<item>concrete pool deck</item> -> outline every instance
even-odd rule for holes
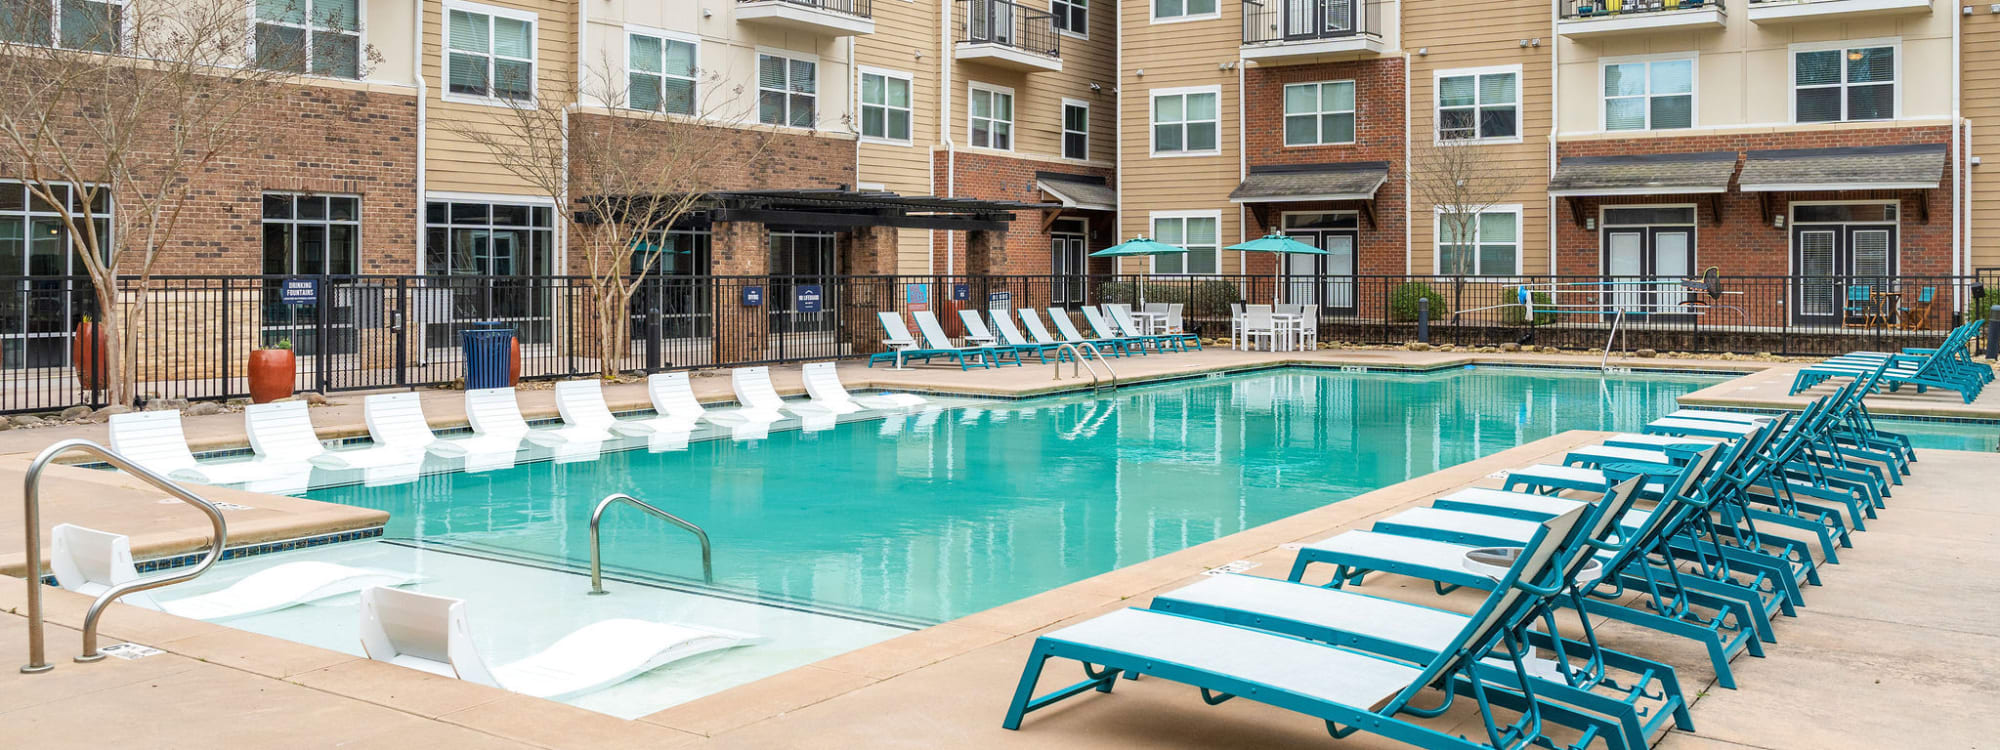
[[[135,660],[72,664],[85,598],[49,591],[52,674],[0,673],[0,725],[23,747],[134,745],[153,747],[365,747],[576,748],[1289,747],[1331,742],[1316,721],[1246,701],[1206,708],[1189,688],[1156,680],[1122,683],[1112,695],[1086,695],[1030,716],[1021,732],[997,727],[1034,634],[1118,607],[1144,605],[1151,595],[1198,579],[1204,570],[1243,559],[1260,565],[1251,574],[1282,576],[1293,554],[1286,544],[1323,538],[1462,486],[1493,483],[1492,472],[1552,458],[1602,434],[1578,431],[1555,436],[823,661],[630,722],[263,636],[119,605],[104,617],[106,639],[142,643],[167,653]],[[1739,657],[1733,664],[1742,690],[1713,688],[1706,661],[1691,645],[1613,624],[1600,630],[1608,645],[1677,664],[1697,730],[1667,734],[1657,748],[1869,748],[1902,746],[1918,737],[1930,748],[1982,747],[1992,733],[1982,697],[2000,689],[2000,639],[1989,626],[2000,613],[2000,582],[1962,572],[2000,554],[2000,511],[1971,490],[2000,471],[2000,455],[1927,450],[1888,508],[1824,574],[1798,618],[1781,618],[1767,658]],[[0,647],[20,660],[26,652],[22,584],[0,586]],[[1389,577],[1372,580],[1362,591],[1459,609],[1474,605],[1472,594],[1435,597],[1420,583]],[[1339,746],[1373,749],[1399,745],[1359,734]],[[1458,732],[1472,731],[1457,710],[1431,726]],[[1074,680],[1073,668],[1056,668],[1043,684]]]

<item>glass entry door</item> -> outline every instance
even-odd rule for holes
[[[1063,225],[1068,231],[1060,230],[1051,232],[1052,303],[1057,305],[1086,304],[1087,272],[1086,241],[1079,222],[1067,222]]]
[[[1695,266],[1695,213],[1693,207],[1608,207],[1604,212],[1602,236],[1602,270],[1608,289],[1605,301],[1612,316],[1621,309],[1629,315],[1670,316],[1691,314],[1691,310],[1681,303],[1686,299],[1679,287],[1661,282],[1675,282],[1692,277]]]
[[[1282,222],[1287,237],[1326,251],[1326,255],[1284,254],[1281,261],[1286,280],[1284,302],[1291,304],[1318,304],[1326,314],[1351,315],[1356,312],[1356,282],[1358,231],[1358,215],[1351,212],[1286,214]]]
[[[1285,0],[1284,25],[1283,31],[1285,39],[1309,39],[1343,35],[1354,31],[1354,0]]]
[[[0,278],[11,279],[4,286],[5,299],[0,299],[0,364],[6,368],[59,367],[70,364],[71,342],[82,314],[83,298],[89,294],[88,282],[71,276],[85,272],[76,262],[62,223],[56,218],[0,217]]]
[[[769,236],[770,268],[771,277],[767,300],[773,333],[821,332],[834,330],[836,304],[831,295],[836,291],[831,281],[836,272],[835,235],[827,233],[771,232]],[[822,293],[820,311],[808,312],[796,310],[796,292],[799,285],[819,285]]]
[[[1795,323],[1835,325],[1846,319],[1850,296],[1856,297],[1855,304],[1865,310],[1877,304],[1875,294],[1892,290],[1897,240],[1894,225],[1814,224],[1794,224],[1793,235],[1793,266],[1799,279],[1793,293],[1793,318]]]

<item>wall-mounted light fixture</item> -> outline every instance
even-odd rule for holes
[[[1778,215],[1774,215],[1772,224],[1774,228],[1784,229],[1786,224],[1784,215],[1780,214]]]
[[[1584,221],[1584,229],[1594,231],[1596,228],[1596,219],[1593,217],[1586,217]]]

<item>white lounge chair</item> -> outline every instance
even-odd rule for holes
[[[601,381],[595,378],[563,381],[556,384],[555,391],[558,411],[566,427],[555,432],[568,436],[570,440],[594,439],[600,441],[614,435],[647,435],[662,429],[684,429],[682,421],[667,416],[638,420],[619,420],[610,410],[603,396]]]
[[[465,409],[469,425],[474,433],[473,437],[452,440],[468,453],[495,454],[516,450],[523,439],[528,438],[533,431],[527,424],[519,409],[513,388],[467,389],[464,397]],[[557,443],[561,440],[544,438],[535,442],[549,444]]]
[[[187,445],[178,411],[153,411],[112,415],[109,422],[111,450],[148,469],[174,479],[210,484],[234,484],[276,477],[287,472],[296,472],[301,467],[258,461],[246,461],[204,464],[197,461]]]
[[[193,619],[217,620],[274,611],[380,586],[402,586],[422,580],[418,575],[381,569],[352,567],[319,561],[286,562],[256,572],[218,591],[163,602],[145,591],[121,597],[119,601]],[[51,566],[60,587],[90,596],[96,596],[116,585],[139,578],[127,536],[70,524],[59,524],[51,530]]]
[[[312,425],[307,405],[303,400],[249,405],[244,411],[245,426],[249,442],[260,462],[303,464],[326,452]]]
[[[670,372],[651,375],[648,379],[648,393],[656,412],[665,418],[687,424],[690,430],[697,421],[706,421],[720,425],[739,425],[747,422],[762,421],[766,423],[780,419],[782,415],[776,417],[753,419],[742,410],[710,410],[700,403],[692,391],[688,372]]]
[[[753,421],[773,422],[785,418],[785,412],[801,416],[835,414],[827,405],[808,402],[804,403],[787,402],[776,392],[769,375],[768,366],[734,368],[731,372],[732,387],[741,407],[740,412]]]
[[[387,588],[371,588],[362,593],[360,632],[364,652],[372,659],[542,698],[561,699],[604,689],[675,661],[705,653],[760,642],[759,636],[714,629],[619,618],[595,622],[569,634],[539,653],[516,662],[489,668],[482,658],[472,636],[465,603],[459,599]]]
[[[326,451],[311,459],[314,465],[332,469],[399,467],[420,465],[426,453],[448,456],[462,456],[465,452],[463,441],[439,441],[424,415],[419,394],[412,392],[371,395],[364,398],[364,419],[373,445],[364,448]],[[401,475],[399,470],[386,473]]]
[[[927,403],[924,398],[911,394],[889,393],[891,394],[854,396],[848,392],[840,381],[836,365],[831,362],[806,363],[802,368],[802,379],[813,404],[818,404],[835,413],[851,413],[867,409],[885,410],[890,409],[912,408]]]

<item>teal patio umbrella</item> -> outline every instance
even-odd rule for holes
[[[1275,233],[1232,246],[1225,249],[1247,252],[1266,252],[1280,254],[1318,255],[1330,255],[1327,251],[1285,236]],[[1277,265],[1274,281],[1276,287],[1282,290],[1283,264],[1282,259]]]
[[[1151,256],[1177,254],[1185,254],[1190,252],[1185,248],[1166,244],[1141,236],[1092,253],[1089,257],[1106,257]],[[1139,304],[1144,305],[1144,282],[1137,284],[1137,300]]]

